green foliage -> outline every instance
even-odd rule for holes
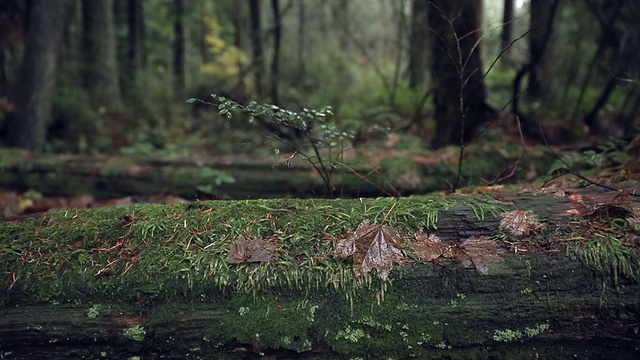
[[[331,107],[327,106],[319,110],[307,109],[297,112],[283,109],[274,105],[251,102],[246,106],[232,100],[212,94],[215,104],[192,98],[186,101],[191,104],[197,102],[217,106],[218,114],[232,119],[232,113],[237,112],[247,115],[250,123],[259,118],[264,119],[272,124],[289,130],[298,135],[300,139],[286,138],[274,133],[274,138],[294,150],[292,157],[298,155],[308,162],[321,177],[329,193],[333,193],[333,173],[338,166],[342,166],[343,151],[353,137],[353,135],[342,130],[332,119],[333,113]],[[276,147],[275,152],[279,153],[280,149]]]

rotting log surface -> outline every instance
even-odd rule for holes
[[[607,204],[615,194],[584,190],[560,195],[494,194],[506,202],[496,202],[488,196],[415,197],[403,199],[327,200],[276,200],[203,203],[197,207],[151,205],[92,210],[64,216],[60,212],[19,223],[0,224],[0,239],[5,244],[1,259],[3,307],[0,311],[0,343],[5,357],[18,359],[83,357],[88,358],[151,357],[258,358],[265,354],[278,358],[393,358],[450,359],[525,358],[637,359],[640,347],[640,286],[637,279],[628,279],[612,267],[604,273],[569,256],[568,243],[578,247],[605,240],[605,235],[625,241],[630,234],[608,228],[605,217],[596,222],[582,209],[577,215],[574,210],[594,204]],[[249,216],[238,223],[266,224],[259,230],[266,236],[269,231],[303,231],[307,222],[319,235],[309,244],[322,255],[334,239],[366,218],[385,222],[407,235],[417,228],[425,228],[454,244],[471,235],[501,238],[504,261],[490,264],[487,276],[453,259],[423,264],[414,260],[392,270],[388,284],[374,276],[363,278],[322,276],[317,274],[345,270],[344,261],[330,256],[318,256],[318,273],[301,261],[297,280],[284,277],[289,268],[275,268],[275,284],[251,290],[242,274],[266,274],[259,271],[274,265],[245,263],[227,266],[239,277],[225,286],[220,286],[225,267],[206,267],[226,252],[205,245],[228,246],[228,242],[210,242],[219,237],[234,237],[219,230],[233,227],[233,209]],[[512,236],[499,228],[500,214],[515,209],[530,209],[547,224],[530,236]],[[63,261],[39,247],[41,270],[51,266],[58,274],[28,274],[35,259],[27,253],[50,240],[46,230],[55,226],[59,252],[72,248]],[[144,270],[143,262],[156,250],[170,253],[156,269]],[[279,259],[284,261],[296,238],[281,237],[283,248]],[[64,270],[80,260],[86,262],[89,275]],[[167,221],[150,233],[150,218],[164,213]],[[324,224],[326,235],[320,235],[313,214],[333,222]],[[418,218],[432,208],[438,209],[434,224]],[[91,239],[90,217],[103,221],[95,228],[103,230]],[[138,226],[146,231],[144,241],[122,243],[123,239],[136,239]],[[189,228],[189,246],[181,246],[181,229]],[[105,268],[105,261],[119,258],[122,268]],[[639,203],[632,197],[623,206],[635,213]],[[192,246],[209,231],[203,246]],[[637,242],[623,249],[638,252]],[[639,267],[637,256],[625,260]],[[320,259],[339,267],[322,267]],[[308,285],[320,276],[321,286]],[[107,245],[123,249],[116,255]],[[80,222],[86,229],[71,229]],[[29,242],[21,249],[15,242]],[[70,230],[59,232],[62,223]],[[195,224],[200,215],[206,221]],[[176,268],[174,263],[188,265]]]

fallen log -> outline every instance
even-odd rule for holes
[[[463,195],[343,200],[259,200],[202,202],[193,204],[143,205],[51,212],[22,221],[0,223],[0,285],[0,349],[6,357],[18,359],[45,357],[119,358],[129,356],[236,358],[409,358],[433,359],[450,358],[601,358],[636,359],[640,346],[640,247],[635,222],[639,202],[627,192],[569,191],[548,193]]]

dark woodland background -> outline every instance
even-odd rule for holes
[[[254,101],[296,111],[331,106],[335,115],[331,124],[353,135],[353,143],[366,140],[375,129],[401,134],[427,149],[476,140],[476,134],[493,141],[518,140],[520,127],[527,141],[543,142],[542,134],[552,143],[569,145],[618,137],[631,138],[635,134],[640,105],[640,2],[633,0],[326,0],[217,0],[1,0],[0,5],[0,131],[1,145],[48,152],[178,154],[187,155],[200,151],[210,154],[270,151],[259,146],[261,136],[280,135],[280,129],[217,114],[216,107],[185,103],[190,97],[212,102],[211,94],[218,94],[243,104]]]

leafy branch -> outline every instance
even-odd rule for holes
[[[191,103],[198,102],[208,105],[217,106],[219,114],[231,119],[234,112],[242,113],[249,117],[249,123],[258,120],[262,122],[266,121],[271,127],[283,127],[292,131],[299,137],[287,137],[272,131],[272,136],[280,142],[293,149],[294,154],[301,157],[311,165],[321,178],[329,194],[332,195],[334,190],[333,175],[342,157],[345,144],[353,138],[352,134],[340,130],[335,122],[329,121],[334,115],[330,106],[323,107],[319,110],[306,109],[296,112],[280,108],[274,105],[257,103],[253,101],[246,105],[242,104],[224,97],[213,94],[214,103],[192,98],[186,102]],[[323,157],[321,151],[324,147],[329,149],[329,157]],[[337,152],[333,152],[333,148],[338,148]]]

